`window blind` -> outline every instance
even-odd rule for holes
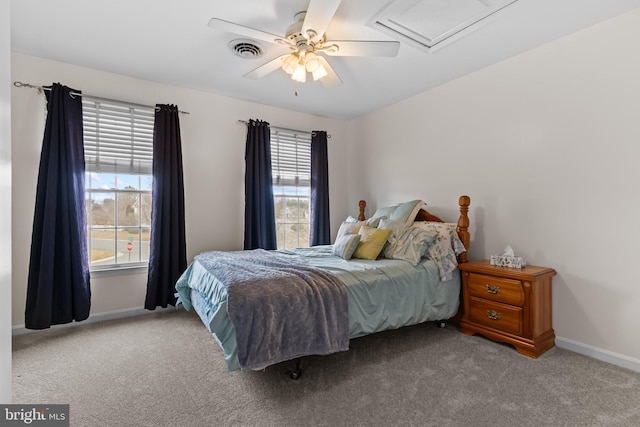
[[[113,101],[109,101],[83,96],[82,101],[83,114],[85,163],[87,171],[109,173],[152,174],[153,146],[154,109]]]
[[[280,186],[310,186],[311,178],[311,132],[296,131],[271,127],[271,139],[272,169],[273,184]]]

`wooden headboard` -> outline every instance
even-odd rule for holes
[[[457,223],[457,232],[460,239],[467,250],[458,256],[458,263],[468,262],[468,252],[470,245],[469,221],[468,214],[470,203],[470,197],[466,195],[459,196],[459,212],[460,214]],[[421,209],[416,216],[415,221],[423,221],[446,222],[424,209]],[[359,206],[359,211],[358,220],[362,221],[366,219],[364,212],[366,205],[366,201],[360,199]]]

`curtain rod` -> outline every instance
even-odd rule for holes
[[[130,102],[96,96],[88,94],[84,94],[76,92],[70,92],[70,96],[83,96],[83,95],[99,100],[111,102],[115,102],[124,103],[136,106],[148,108],[158,109],[158,107],[143,104],[139,104]],[[16,87],[25,87],[35,89],[39,92],[52,89],[46,87],[33,85],[28,83],[23,83],[18,81],[14,81],[13,84]],[[179,110],[179,113],[184,114],[191,114],[185,111]]]
[[[278,126],[273,126],[275,127],[279,129],[280,129],[293,132],[304,132],[304,131],[292,129],[285,128]],[[248,125],[249,123],[248,121],[239,119],[238,122],[239,123],[243,123]],[[331,134],[327,134],[327,138],[331,138]],[[311,132],[312,134],[314,133],[312,132]]]

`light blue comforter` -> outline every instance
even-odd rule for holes
[[[425,258],[415,267],[403,260],[380,259],[374,261],[355,259],[347,261],[331,254],[331,246],[319,246],[311,248],[277,252],[290,256],[300,263],[304,263],[333,273],[346,287],[348,307],[349,338],[356,338],[376,332],[429,321],[449,319],[456,314],[459,303],[460,281],[459,274],[454,274],[452,279],[444,282],[440,280],[439,270],[435,262]],[[241,369],[238,357],[238,348],[234,329],[228,314],[228,295],[224,286],[195,259],[176,284],[179,300],[187,310],[194,308],[223,350],[229,371]]]
[[[348,311],[346,289],[337,277],[324,269],[314,267],[298,256],[259,249],[254,250],[221,252],[217,251],[206,252],[196,256],[194,262],[203,267],[216,280],[208,282],[191,282],[186,284],[181,278],[176,286],[179,290],[188,286],[205,295],[210,293],[212,286],[216,288],[216,294],[226,295],[227,311],[234,330],[239,364],[242,368],[256,370],[284,361],[307,355],[321,355],[347,350],[349,341],[348,326]]]

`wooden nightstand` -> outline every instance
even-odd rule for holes
[[[555,345],[555,335],[552,325],[552,298],[551,290],[552,278],[556,273],[554,269],[535,266],[529,266],[519,269],[492,266],[487,259],[458,264],[463,282],[463,316],[460,322],[460,331],[468,335],[479,333],[495,341],[508,343],[514,346],[518,352],[531,357],[537,357]]]

